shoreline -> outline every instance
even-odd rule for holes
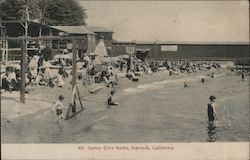
[[[57,99],[57,95],[51,94],[54,90],[57,93],[64,93],[66,98],[65,104],[69,104],[72,95],[71,86],[68,82],[64,88],[55,88],[43,87],[39,86],[34,89],[30,94],[26,94],[26,103],[25,105],[20,102],[19,97],[20,92],[16,91],[12,93],[5,92],[1,94],[2,115],[7,116],[6,118],[11,119],[16,118],[20,118],[32,114],[36,114],[40,111],[45,109],[49,109]],[[114,89],[117,90],[117,94],[115,97],[118,95],[123,94],[126,96],[126,90],[140,88],[140,86],[161,83],[165,81],[173,81],[184,80],[185,78],[193,80],[197,75],[206,77],[211,71],[209,70],[201,71],[194,73],[183,73],[176,75],[169,76],[169,73],[166,69],[165,71],[161,71],[154,73],[151,75],[146,75],[140,76],[138,82],[133,82],[125,77],[119,79],[118,84]],[[102,89],[95,93],[89,93],[88,90],[90,86],[84,87],[78,83],[78,87],[82,101],[87,103],[96,97],[101,97],[102,98],[107,96],[112,88],[108,88],[102,83],[96,85],[101,85]],[[14,108],[14,112],[6,111],[10,115],[5,115],[5,109],[8,104],[6,101],[12,101],[17,102],[13,105],[12,103],[12,108]],[[39,108],[32,106],[37,102],[41,102],[45,104],[47,103],[47,106]],[[220,73],[222,73],[226,70],[222,68],[215,71],[215,76]],[[43,91],[39,92],[40,88]],[[45,94],[41,93],[45,92]]]

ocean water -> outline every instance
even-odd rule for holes
[[[206,78],[208,81],[204,83],[200,82],[201,77],[206,77],[206,75],[199,75],[191,77],[176,79],[172,79],[140,85],[136,87],[120,90],[114,98],[121,104],[107,109],[105,103],[107,96],[99,95],[91,99],[84,102],[86,110],[69,120],[57,125],[55,121],[55,116],[51,114],[49,110],[44,110],[43,116],[39,115],[29,115],[21,121],[14,122],[12,126],[5,126],[2,130],[2,140],[8,143],[12,142],[21,143],[116,143],[165,142],[240,142],[249,141],[249,76],[242,82],[240,76],[225,74],[216,75],[214,79]],[[213,125],[209,125],[207,121],[207,105],[210,95],[216,96],[215,108],[217,113],[218,121]],[[188,89],[182,86],[185,81],[189,84]]]

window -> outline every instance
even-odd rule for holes
[[[166,51],[177,52],[178,50],[178,46],[176,45],[161,45],[161,51]]]

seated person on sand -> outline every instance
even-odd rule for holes
[[[58,71],[59,74],[62,75],[63,78],[68,78],[68,74],[63,66],[61,66]]]
[[[134,70],[130,70],[127,74],[126,77],[133,81],[138,81],[139,80],[138,76],[135,75]]]
[[[113,101],[113,97],[115,92],[113,89],[110,94],[110,95],[107,100],[107,104],[108,106],[106,107],[110,108],[110,106],[119,105],[119,104],[120,103],[116,102]]]
[[[11,93],[11,90],[9,82],[7,79],[9,75],[7,72],[6,72],[4,76],[2,78],[2,84],[1,88],[5,90],[5,91],[9,90]]]
[[[53,87],[57,84],[55,84],[55,79],[57,78],[56,76],[52,74],[51,69],[48,67],[46,67],[41,70],[39,72],[35,83],[38,84],[45,86],[48,86]],[[44,74],[43,72],[44,70]]]
[[[107,85],[107,87],[114,87],[114,85],[117,85],[117,81],[118,81],[117,77],[112,76],[106,72],[104,70],[101,75],[101,76],[103,80]]]
[[[8,89],[10,90],[11,93],[13,90],[19,90],[19,84],[16,77],[16,74],[13,70],[12,68],[9,73],[8,71],[7,75],[6,73],[7,76],[6,81],[8,85]]]

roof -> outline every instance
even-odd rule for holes
[[[86,27],[89,31],[96,32],[103,32],[114,33],[113,30],[110,29],[102,26],[86,26]]]
[[[184,44],[191,45],[249,45],[249,42],[236,42],[230,41],[226,42],[210,41],[136,41],[136,44],[155,44],[153,43],[160,44],[181,44],[186,45]]]
[[[156,44],[165,45],[163,44],[168,45],[168,44],[171,45],[182,45],[180,44],[185,45],[250,45],[250,43],[248,42],[238,41],[232,42],[234,41],[230,42],[212,42],[208,41],[206,42],[196,41],[198,42],[194,41],[118,41],[117,40],[113,41],[114,44],[118,44],[120,43],[125,44],[129,44],[133,43],[138,44]]]
[[[66,32],[70,34],[96,34],[92,32],[87,29],[83,26],[50,26],[50,27],[60,30],[64,32]]]
[[[28,22],[28,24],[31,24],[40,26],[53,29],[57,30],[57,29],[50,26],[48,26],[37,21],[33,20],[28,21],[24,20],[4,20],[0,22],[3,24],[20,24],[26,22]]]

